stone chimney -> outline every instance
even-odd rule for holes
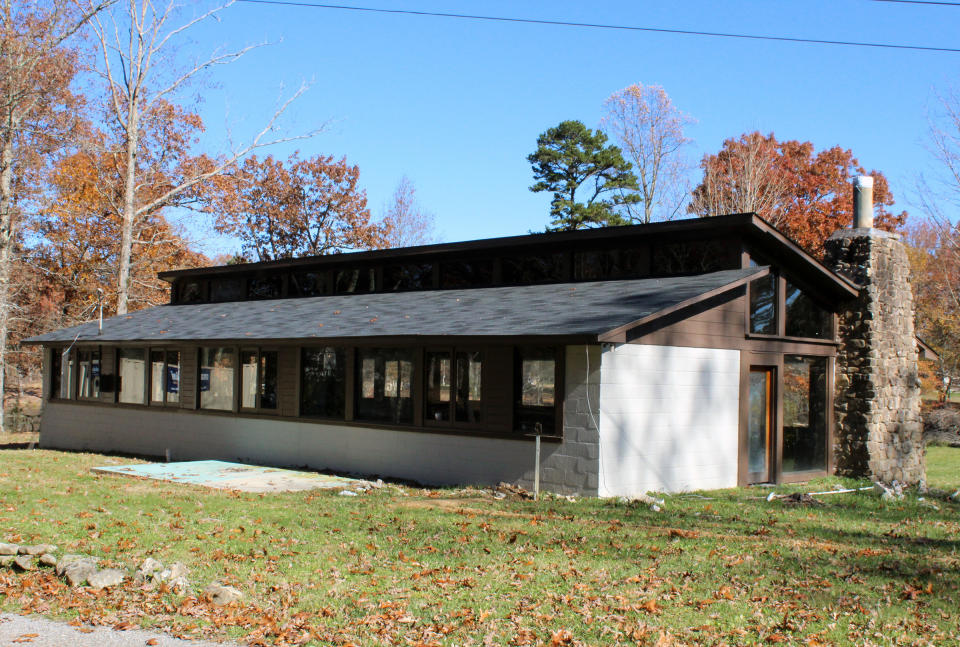
[[[895,480],[905,484],[925,482],[925,469],[912,292],[909,280],[910,268],[905,248],[898,235],[873,228],[872,177],[859,177],[854,182],[854,220],[852,228],[837,231],[826,242],[826,264],[858,285],[861,294],[839,314],[839,346],[836,367],[835,419],[836,423],[835,451],[837,472],[844,476],[867,477],[889,483]]]

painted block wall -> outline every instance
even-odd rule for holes
[[[636,495],[651,491],[677,491],[733,487],[737,485],[738,462],[740,353],[734,350],[629,344],[607,345],[601,356],[600,395],[600,462],[598,495],[603,496]]]
[[[96,451],[114,451],[151,456],[163,456],[169,448],[172,460],[212,459],[340,471],[407,479],[426,484],[464,484],[493,485],[505,480],[532,489],[534,470],[534,443],[527,439],[520,440],[450,435],[287,420],[202,414],[191,410],[87,405],[58,401],[46,401],[41,422],[40,446],[48,448]],[[541,488],[562,493],[596,494],[599,464],[597,420],[599,401],[600,354],[597,346],[590,347],[593,390],[589,399],[585,391],[586,346],[567,348],[565,437],[563,443],[543,442],[541,450]],[[588,398],[595,411],[593,417],[588,413]]]

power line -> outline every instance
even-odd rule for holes
[[[609,24],[573,22],[525,18],[504,17],[422,11],[299,2],[285,0],[235,0],[248,3],[363,12],[449,18],[471,20],[560,26],[659,33],[785,42],[850,46],[938,52],[960,53],[960,48],[952,48],[897,44],[798,38],[749,34],[699,31]],[[906,2],[908,0],[885,0]]]
[[[872,0],[878,2],[900,3],[905,4],[930,5],[941,6],[951,6],[960,7],[960,2],[953,2],[929,0]]]

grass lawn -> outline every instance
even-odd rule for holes
[[[497,500],[484,490],[428,490],[390,486],[354,498],[334,492],[249,495],[90,474],[89,467],[128,460],[99,455],[4,449],[0,454],[0,540],[26,543],[51,542],[63,551],[92,554],[113,565],[134,568],[146,557],[187,563],[195,591],[216,580],[239,587],[245,595],[239,606],[218,609],[195,594],[179,595],[130,583],[109,593],[69,588],[47,571],[20,574],[0,569],[0,609],[103,623],[157,625],[183,636],[242,637],[255,644],[376,645],[682,645],[960,645],[957,610],[960,602],[960,506],[939,496],[883,502],[873,493],[824,496],[822,506],[766,502],[767,488],[667,496],[663,512],[608,500]],[[951,491],[960,485],[960,449],[932,448],[929,455],[930,483]],[[828,478],[805,486],[810,491],[854,482]]]

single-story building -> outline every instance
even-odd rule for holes
[[[559,492],[606,496],[805,480],[836,471],[835,388],[841,314],[861,291],[855,283],[822,264],[755,214],[742,215],[515,237],[165,272],[160,276],[171,284],[170,304],[48,333],[27,340],[44,348],[44,398],[40,442],[42,447],[123,452],[186,459],[221,459],[372,474],[436,484],[494,484],[503,480],[530,487],[534,472],[534,436],[541,436],[541,486]]]

